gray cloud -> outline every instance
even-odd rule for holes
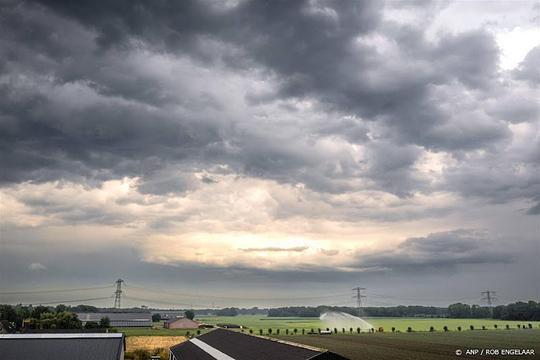
[[[369,254],[358,256],[358,267],[387,269],[392,271],[409,270],[419,271],[431,268],[442,268],[470,264],[481,264],[508,263],[514,261],[512,251],[501,248],[499,243],[490,239],[485,232],[474,230],[461,230],[433,233],[425,237],[410,238],[399,244],[396,249],[379,253]]]

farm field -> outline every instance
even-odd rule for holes
[[[501,358],[510,359],[540,359],[540,329],[527,329],[523,330],[497,330],[450,332],[375,333],[326,335],[312,335],[282,336],[276,338],[318,347],[324,348],[342,355],[352,360],[441,360],[462,358],[467,359],[497,359]],[[458,349],[464,351],[468,349],[534,349],[535,355],[521,356],[477,356],[463,354],[459,357],[455,355]]]
[[[448,326],[449,330],[457,330],[457,327],[461,326],[463,330],[468,329],[472,324],[477,330],[484,326],[488,329],[493,329],[495,324],[500,328],[504,328],[507,324],[512,328],[517,328],[517,325],[528,325],[530,322],[534,328],[540,328],[540,321],[510,321],[486,319],[459,319],[437,318],[363,318],[367,321],[372,324],[375,329],[383,327],[384,331],[390,332],[393,326],[397,330],[402,331],[406,331],[409,326],[415,331],[428,331],[432,325],[437,330],[442,330],[444,326]],[[243,315],[232,317],[199,317],[195,319],[208,324],[227,323],[241,325],[257,331],[260,329],[267,330],[268,328],[277,329],[313,329],[330,327],[318,318],[307,318],[295,317],[275,318],[258,315]]]
[[[131,336],[126,338],[126,351],[130,352],[139,349],[152,350],[160,348],[167,349],[174,345],[184,342],[187,338],[183,336]]]

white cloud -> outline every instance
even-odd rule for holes
[[[34,271],[43,271],[47,269],[47,267],[40,263],[34,262],[36,263],[31,263],[28,267],[29,270]]]

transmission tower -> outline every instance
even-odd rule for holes
[[[121,308],[121,303],[122,287],[122,283],[125,282],[121,279],[118,279],[116,282],[116,287],[114,304],[114,308],[118,308],[117,309]]]
[[[356,294],[352,297],[355,298],[356,298],[357,307],[357,311],[358,317],[359,317],[363,316],[362,303],[362,298],[366,298],[366,296],[361,293],[362,291],[366,290],[366,288],[360,287],[356,287],[351,290],[356,291]]]
[[[486,302],[489,307],[491,307],[493,302],[497,300],[495,291],[487,290],[482,292],[481,293],[482,297],[482,301]]]

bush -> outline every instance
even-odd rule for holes
[[[272,330],[270,327],[268,330],[268,334],[271,335],[272,334]]]
[[[286,331],[286,335],[289,335],[289,329],[284,330]]]
[[[393,331],[391,332],[393,332],[397,331],[396,330],[395,326],[394,328],[393,326],[391,330]]]
[[[474,330],[474,326],[472,325],[470,325],[470,330]]]
[[[483,324],[482,326],[482,330],[486,330],[486,328]]]
[[[277,329],[276,331],[276,335],[279,335],[280,331],[280,329]]]
[[[249,329],[249,333],[252,334],[253,334],[253,330],[251,329]]]
[[[510,327],[507,323],[506,325],[506,329],[510,329]]]
[[[302,331],[302,335],[306,334],[305,333],[305,329],[303,327]]]
[[[296,329],[295,327],[293,331],[295,335],[296,335],[298,331],[297,327]]]
[[[334,333],[337,334],[338,332],[337,328],[334,328]]]
[[[412,332],[412,327],[408,327],[407,330],[407,332]]]
[[[200,335],[201,334],[201,330],[197,330],[197,335]],[[244,329],[242,329],[242,332],[244,332]]]
[[[496,324],[494,324],[494,329],[497,329],[498,327],[498,325]]]
[[[460,326],[458,326],[457,329],[458,331],[462,331],[462,327]]]
[[[357,333],[360,334],[361,330],[361,328],[359,327],[357,327]]]
[[[436,331],[434,330],[436,329],[432,326],[431,325],[429,331],[432,332]]]
[[[530,322],[528,325],[529,330],[530,329],[534,328],[533,327],[533,326]]]
[[[378,332],[384,332],[384,328],[383,327],[379,327],[378,330]]]
[[[444,326],[443,329],[445,332],[448,332],[448,327],[446,326]]]
[[[342,328],[342,333],[345,333],[346,332],[345,328]]]
[[[259,334],[262,335],[263,335],[263,329],[259,329]]]

